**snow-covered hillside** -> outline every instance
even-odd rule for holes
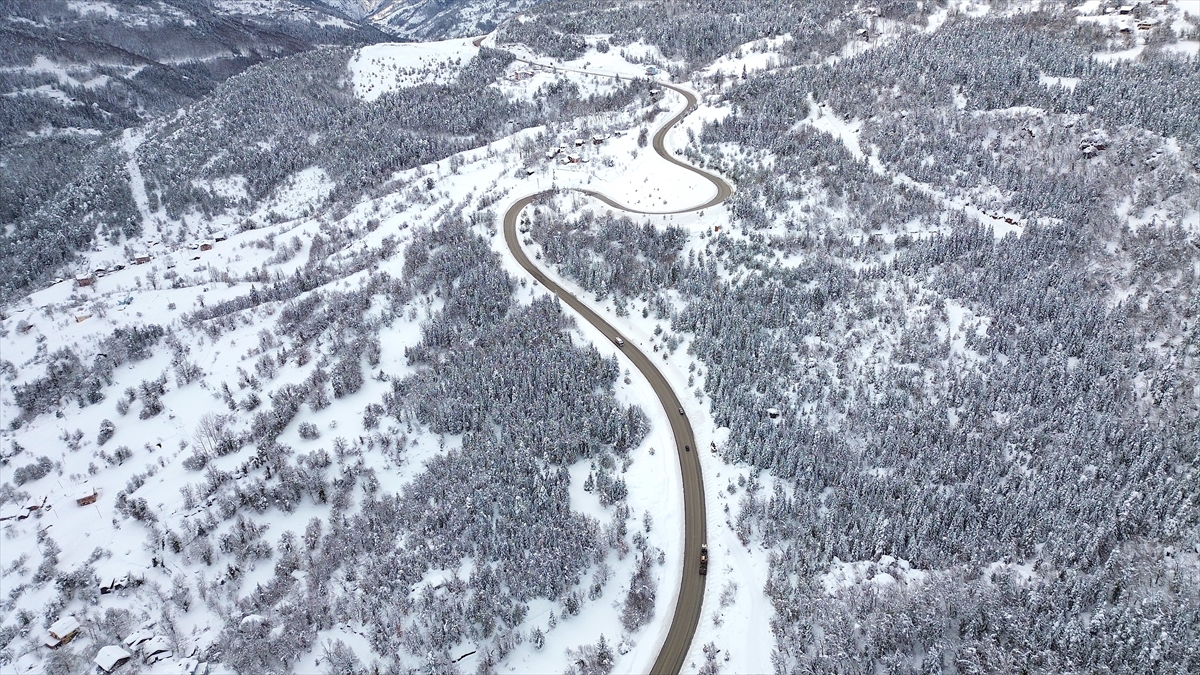
[[[663,234],[595,204],[567,203],[533,225],[531,235],[543,257],[617,315],[650,326],[669,359],[686,349],[688,384],[708,407],[723,458],[747,473],[723,487],[735,498],[726,521],[742,546],[768,556],[760,585],[773,606],[771,667],[777,672],[868,672],[903,664],[937,670],[949,662],[981,672],[1020,668],[1081,672],[1120,667],[1135,672],[1194,667],[1190,634],[1173,630],[1150,637],[1141,618],[1149,605],[1160,625],[1190,625],[1196,588],[1155,582],[1195,571],[1195,509],[1186,497],[1197,477],[1194,319],[1200,180],[1195,117],[1175,114],[1197,96],[1197,62],[1186,55],[1196,30],[1190,15],[1174,3],[1056,8],[974,3],[918,22],[871,11],[817,29],[845,42],[755,39],[709,62],[658,64],[692,76],[705,101],[687,124],[698,143],[680,147],[686,156],[728,176],[738,187],[726,213],[648,220],[680,229]],[[594,36],[556,37],[564,17],[551,13],[507,32],[528,36],[571,59],[588,58]],[[693,644],[694,667],[747,670],[727,632]],[[629,37],[618,24],[606,40],[611,54]],[[663,55],[702,53],[699,45],[677,45]],[[804,55],[790,44],[820,47]]]
[[[431,658],[465,671],[486,663],[503,672],[554,671],[574,658],[611,659],[622,672],[648,669],[667,626],[681,560],[678,470],[668,426],[646,383],[620,366],[613,347],[557,313],[500,252],[495,210],[542,181],[515,166],[550,172],[543,149],[570,128],[531,128],[480,148],[392,174],[383,195],[336,200],[333,176],[318,167],[303,168],[260,199],[237,177],[195,183],[198,189],[230,199],[238,211],[173,220],[151,188],[145,161],[133,164],[146,187],[134,189],[139,214],[154,228],[122,244],[89,252],[79,274],[11,303],[4,318],[4,500],[6,613],[3,659],[17,671],[84,667],[105,645],[126,649],[146,672],[172,672],[201,663],[215,672],[282,666],[309,673],[351,662],[417,666]],[[492,400],[483,414],[502,430],[498,441],[461,417],[459,395],[435,392],[488,373],[519,399],[554,405],[555,415],[520,421],[567,425],[548,437],[506,435],[529,433]],[[502,495],[521,528],[488,545],[465,535],[493,521],[494,502],[446,504],[464,539],[438,533],[447,523],[421,510],[386,521],[379,509],[408,509],[404,502],[462,481],[464,467],[474,467],[472,496]],[[628,106],[580,118],[591,131],[631,128],[656,102],[643,93]],[[472,344],[436,337],[451,322],[468,331],[498,331],[477,348],[495,350],[511,340],[518,351],[489,353],[497,369],[476,372]],[[397,542],[389,567],[375,567],[357,541],[384,521]],[[39,646],[53,623],[69,615],[85,627],[80,637],[53,652]],[[511,310],[496,316],[482,298],[461,297],[456,278],[482,279]],[[532,554],[551,567],[526,581],[511,568],[511,557]],[[434,534],[467,553],[419,553],[408,544]],[[377,47],[348,58],[363,79],[371,62],[388,75]],[[133,161],[158,132],[152,128],[122,141]],[[532,526],[547,528],[522,549],[510,550],[507,537]],[[535,465],[501,469],[487,463],[527,451]],[[557,389],[586,408],[577,422],[550,392]],[[363,597],[365,579],[397,585],[387,596]],[[501,96],[525,96],[526,81],[499,78]],[[578,77],[582,91],[619,93],[612,85]],[[537,365],[539,381],[527,382],[515,372],[522,362]],[[459,629],[431,631],[435,617],[456,617]],[[522,491],[527,478],[555,486],[547,493]],[[591,154],[624,155],[627,149],[614,143]],[[385,616],[367,610],[385,599],[393,606]],[[486,584],[499,582],[513,589],[498,597]],[[453,362],[472,366],[459,374],[444,369]],[[482,442],[505,450],[490,460]]]
[[[524,252],[658,364],[695,432],[707,507],[708,585],[684,672],[1195,672],[1197,663],[1200,379],[1197,366],[1200,259],[1199,15],[1188,2],[949,2],[864,4],[759,2],[430,4],[347,0],[303,4],[232,0],[203,10],[235,14],[246,32],[216,32],[192,4],[63,3],[51,12],[125,35],[160,31],[179,58],[154,61],[57,58],[35,39],[3,70],[17,144],[3,150],[0,355],[0,673],[75,673],[129,659],[119,672],[559,672],[600,675],[650,670],[671,625],[683,563],[682,489],[668,412],[617,345],[554,299],[511,258],[500,226],[506,208],[535,193],[517,228]],[[175,87],[204,72],[213,79],[156,110],[106,108],[105,92],[161,67]],[[736,189],[725,205],[672,214],[710,199],[714,185],[656,155],[653,132],[685,104],[666,79],[695,92],[699,101],[665,140],[665,152],[724,176]],[[11,35],[49,31],[30,4],[4,19]],[[358,20],[438,42],[380,44]],[[292,27],[287,47],[251,49],[279,21]],[[644,214],[626,213],[581,191],[595,191]],[[223,58],[241,74],[211,70]]]
[[[488,33],[500,23],[523,9],[539,4],[542,0],[506,0],[482,2],[477,0],[380,0],[370,15],[370,20],[389,32],[409,39],[426,40],[437,38],[463,37]]]

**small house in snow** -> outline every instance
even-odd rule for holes
[[[86,506],[95,503],[98,498],[98,493],[94,486],[88,484],[80,487],[75,493],[75,500],[78,506]]]
[[[1118,8],[1118,13],[1122,15],[1127,15],[1133,12],[1134,6],[1130,5],[1123,5]]]
[[[868,30],[864,28],[859,28],[856,32],[857,37],[862,40],[869,40],[870,35]]]
[[[98,668],[106,673],[111,673],[125,663],[131,658],[131,654],[118,646],[110,645],[100,649],[94,661]]]
[[[143,643],[149,640],[153,637],[153,633],[149,629],[143,628],[136,631],[125,638],[124,643],[127,647],[136,648]]]
[[[142,643],[140,649],[144,661],[148,664],[152,664],[164,659],[170,658],[172,655],[170,644],[166,637],[157,635]]]
[[[581,147],[587,142],[583,139],[576,139],[574,143],[575,147]]]
[[[129,584],[129,574],[118,577],[110,578],[106,581],[101,581],[99,589],[102,595],[111,593],[117,590],[121,590],[127,588]],[[138,642],[130,642],[139,634],[135,633],[126,639],[126,645],[131,647],[135,646]],[[145,640],[152,636],[147,632]]]
[[[76,323],[80,323],[92,317],[91,313],[82,312],[75,315],[75,319]]]
[[[136,255],[134,260],[135,264],[142,264],[149,263],[151,258],[148,252],[141,252]]]
[[[59,619],[48,628],[49,636],[44,642],[45,646],[54,649],[71,641],[77,634],[81,626],[80,622],[74,617],[69,615]]]
[[[212,250],[214,245],[212,241],[206,241],[201,242],[200,247],[200,251],[208,251]]]
[[[77,274],[75,278],[77,286],[84,287],[93,285],[94,278],[91,273],[84,272]]]

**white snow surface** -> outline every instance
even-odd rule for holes
[[[827,593],[833,595],[842,589],[855,585],[869,584],[882,587],[897,585],[913,585],[923,583],[928,575],[926,571],[913,569],[908,561],[883,554],[878,561],[865,561],[845,562],[835,559],[828,571],[820,577],[820,582]]]
[[[793,41],[790,33],[773,38],[765,38],[740,45],[732,54],[727,54],[715,60],[708,66],[700,71],[700,77],[711,77],[718,74],[728,77],[739,77],[744,73],[748,75],[759,71],[772,70],[780,66],[780,50],[784,45]]]
[[[438,42],[418,43],[382,43],[362,48],[349,63],[355,95],[367,101],[374,101],[387,92],[423,84],[444,84],[452,82],[458,77],[459,70],[478,53],[478,48],[472,45],[472,40],[464,38]]]
[[[1053,76],[1042,74],[1039,77],[1039,82],[1048,87],[1057,86],[1073,91],[1081,80],[1077,77],[1057,76]]]

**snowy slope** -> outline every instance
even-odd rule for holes
[[[149,254],[150,262],[134,265],[116,248],[91,252],[85,268],[106,267],[88,287],[65,281],[21,299],[8,310],[3,325],[4,358],[12,364],[0,402],[8,460],[0,476],[11,484],[15,470],[45,455],[55,465],[46,477],[25,481],[6,494],[5,517],[30,503],[45,504],[26,518],[4,522],[9,543],[2,551],[6,588],[22,587],[12,604],[37,616],[37,626],[6,645],[20,671],[46,658],[32,646],[59,615],[72,614],[89,626],[91,638],[73,643],[71,653],[78,664],[106,643],[118,643],[140,626],[170,642],[174,654],[146,672],[173,672],[190,653],[210,662],[228,617],[226,605],[272,579],[271,560],[242,564],[237,582],[197,561],[197,551],[162,549],[161,532],[189,532],[217,506],[191,502],[179,490],[198,495],[204,475],[184,466],[201,442],[202,420],[231,414],[237,427],[247,424],[250,415],[229,411],[222,389],[227,384],[238,402],[249,399],[257,386],[266,407],[268,389],[303,382],[307,368],[269,335],[283,302],[241,313],[214,336],[185,315],[247,294],[269,276],[294,274],[315,254],[332,262],[390,247],[394,252],[370,269],[335,278],[318,292],[354,292],[382,273],[401,277],[405,247],[415,229],[434,222],[445,210],[509,199],[537,185],[537,180],[510,170],[526,147],[546,144],[545,129],[533,129],[479,150],[396,174],[394,192],[331,210],[328,179],[319,169],[302,169],[246,216],[254,229],[239,233],[220,222],[195,221],[195,230],[211,232],[212,249],[148,235],[128,248]],[[630,634],[620,626],[620,611],[637,556],[614,551],[605,560],[608,581],[577,615],[567,618],[559,603],[533,601],[521,630],[526,636],[536,626],[546,632],[542,649],[519,643],[496,667],[504,673],[562,669],[567,650],[594,643],[603,633],[617,653],[619,670],[644,671],[657,655],[657,636],[667,623],[680,561],[677,467],[662,410],[649,410],[651,430],[626,467],[630,532],[641,531],[648,545],[664,551],[663,563],[650,568],[659,599],[650,625]],[[363,409],[390,389],[389,382],[367,377],[360,390],[320,410],[306,409],[278,438],[302,457],[320,448],[341,447],[334,466],[359,459],[391,490],[402,491],[430,458],[442,456],[460,441],[417,430],[364,433],[359,424]],[[13,431],[8,424],[20,414],[11,390],[45,374],[45,356],[67,346],[91,364],[100,341],[115,330],[163,326],[174,349],[160,342],[150,357],[121,364],[99,405],[61,407],[62,417],[40,414]],[[372,371],[399,378],[410,372],[404,351],[421,340],[420,324],[436,306],[416,299],[379,333],[380,356]],[[62,599],[53,585],[34,580],[41,561],[52,557],[57,571],[86,570],[85,588],[122,577],[140,585],[97,597],[89,590]],[[284,532],[303,533],[308,520],[327,518],[324,508],[303,498],[297,509],[253,516],[276,551],[282,551]],[[571,509],[607,524],[616,513],[583,488],[587,463],[571,466]],[[246,450],[211,461],[206,471],[228,472],[245,489],[264,477]],[[338,639],[365,664],[380,658],[360,635],[364,627],[341,626],[320,632],[317,645]],[[153,399],[140,391],[127,408],[125,390],[165,376],[160,412],[140,418]],[[648,386],[637,378],[617,383],[617,400],[637,406],[651,399]],[[156,520],[139,522],[116,504],[121,494],[129,502],[143,499]],[[327,656],[319,646],[299,657],[298,668],[318,668]],[[637,110],[587,121],[591,125],[627,126]],[[84,508],[73,502],[84,485],[97,488],[98,500]],[[386,436],[403,433],[407,439],[403,453],[387,450]],[[316,253],[313,241],[333,237],[343,249]],[[243,189],[234,181],[206,187],[236,196]],[[135,188],[139,208],[153,218],[156,206]],[[484,220],[478,227],[499,251],[503,244]],[[96,434],[107,418],[116,429],[101,445]],[[587,325],[577,328],[581,345],[597,341]],[[589,570],[579,584],[584,597],[598,568]],[[185,605],[163,605],[156,588]],[[36,536],[45,527],[61,552]],[[441,572],[449,579],[470,573],[469,567]],[[300,422],[312,425],[316,440],[301,435]],[[473,670],[477,656],[466,656],[457,667]],[[142,141],[132,133],[124,141],[131,151]],[[230,533],[226,522],[213,533],[216,539]],[[200,374],[187,381],[179,366]],[[562,616],[548,630],[551,611]],[[427,177],[438,187],[426,195]],[[261,366],[270,354],[278,366]],[[262,384],[245,384],[250,374]],[[605,151],[623,153],[615,144]]]
[[[389,32],[410,39],[421,40],[478,35],[489,32],[498,24],[523,9],[539,4],[542,0],[503,0],[488,2],[476,0],[371,0],[374,5],[369,17],[372,22]]]

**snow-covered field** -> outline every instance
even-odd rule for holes
[[[438,42],[422,43],[387,43],[368,46],[360,50],[349,64],[356,96],[368,101],[374,101],[384,94],[397,89],[430,83],[445,84],[457,78],[460,67],[471,60],[478,51],[470,39],[457,39]]]

